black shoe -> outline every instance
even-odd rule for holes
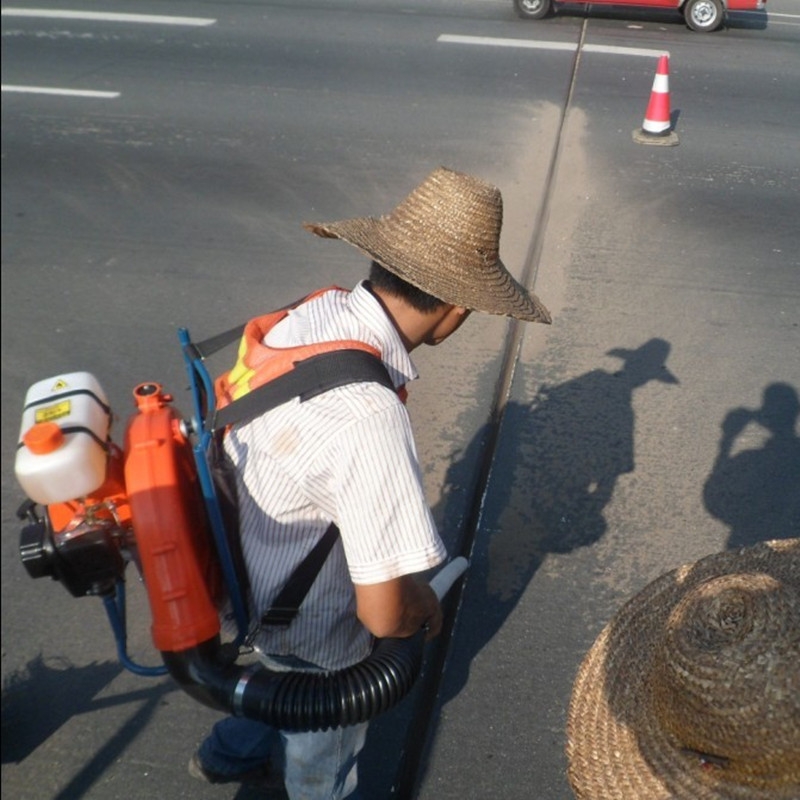
[[[227,775],[211,771],[203,765],[197,753],[194,753],[188,765],[188,771],[191,776],[199,780],[212,784],[240,783],[244,784],[257,785],[267,788],[278,788],[283,786],[283,778],[273,770],[268,762],[257,768],[246,772]]]

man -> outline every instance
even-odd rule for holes
[[[408,637],[425,627],[430,638],[438,634],[442,621],[438,599],[419,574],[441,563],[447,556],[425,499],[415,445],[402,397],[404,385],[418,376],[409,354],[421,344],[438,345],[458,329],[473,309],[548,324],[551,318],[542,303],[511,276],[498,257],[503,202],[498,189],[471,176],[439,167],[388,216],[304,225],[315,234],[352,243],[372,259],[369,277],[350,293],[336,288],[314,294],[239,354],[240,362],[227,379],[233,395],[255,370],[255,364],[299,346],[327,342],[361,342],[379,353],[399,393],[373,383],[347,384],[301,403],[295,399],[229,432],[225,446],[238,468],[242,547],[251,582],[254,617],[258,620],[294,568],[334,521],[341,534],[292,624],[260,628],[254,643],[271,668],[336,670],[364,660],[377,637]],[[190,763],[190,773],[215,784],[261,777],[271,755],[283,769],[286,789],[291,799],[357,798],[357,757],[365,741],[367,724],[309,733],[288,733],[251,719],[229,718],[217,723]]]

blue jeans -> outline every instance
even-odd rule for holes
[[[235,775],[255,769],[269,760],[283,771],[286,790],[291,800],[359,800],[357,766],[357,758],[365,743],[368,723],[316,732],[293,732],[281,731],[260,721],[237,717],[227,717],[214,725],[210,734],[200,745],[199,756],[203,766],[212,771],[226,775]]]
[[[299,733],[278,731],[265,723],[245,718],[229,717],[217,722],[199,748],[200,761],[208,769],[223,774],[236,774],[255,769],[271,758],[272,763],[283,768],[286,791],[292,800],[358,800],[357,756],[364,745],[368,723],[325,731]]]

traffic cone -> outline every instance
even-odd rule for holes
[[[671,117],[669,87],[669,56],[665,54],[659,57],[657,68],[650,97],[641,130],[633,132],[634,138],[638,143],[672,145],[678,144],[678,137],[671,129]]]

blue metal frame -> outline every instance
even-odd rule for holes
[[[124,668],[137,675],[147,677],[157,677],[168,674],[168,669],[166,665],[151,667],[142,666],[131,660],[127,652],[127,634],[125,600],[125,585],[123,580],[117,580],[114,595],[106,595],[102,598],[117,645],[118,657]]]
[[[192,426],[195,439],[192,447],[201,489],[214,541],[237,628],[237,634],[234,644],[240,645],[246,637],[249,629],[249,617],[246,600],[236,570],[228,542],[228,536],[211,473],[207,457],[213,434],[208,421],[213,419],[216,408],[214,385],[201,355],[194,349],[188,330],[181,327],[178,332],[192,391],[193,413]]]

